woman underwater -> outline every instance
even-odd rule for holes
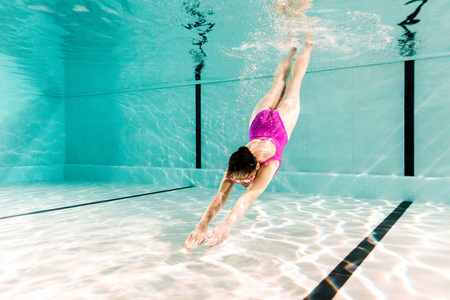
[[[306,42],[305,48],[295,61],[292,68],[292,75],[287,83],[296,48],[292,47],[285,59],[281,62],[276,71],[272,87],[256,106],[251,115],[249,133],[250,142],[231,155],[228,165],[216,196],[210,204],[196,228],[188,237],[184,246],[189,250],[195,248],[209,238],[206,246],[210,248],[220,244],[227,239],[231,228],[243,215],[249,207],[267,187],[277,172],[281,164],[283,150],[290,137],[299,117],[300,107],[300,91],[301,83],[307,69],[314,43]],[[206,233],[207,227],[211,220],[225,204],[232,189],[237,182],[248,189],[238,200],[230,213],[220,226],[214,229],[208,237]]]

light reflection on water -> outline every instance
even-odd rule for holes
[[[304,297],[366,236],[399,204],[380,200],[363,201],[358,199],[273,193],[264,193],[232,230],[229,238],[224,244],[209,250],[203,245],[190,253],[184,249],[184,240],[200,218],[216,191],[208,189],[191,189],[172,193],[161,194],[43,214],[3,220],[0,230],[1,265],[3,270],[0,274],[0,295],[5,299],[28,299],[32,297],[78,299],[82,298],[123,299],[152,297],[160,299],[179,298],[189,299],[224,298],[286,299]],[[436,276],[448,279],[449,270],[432,257],[445,260],[443,253],[448,246],[449,231],[442,229],[446,206],[429,204],[413,204],[338,294],[341,299],[358,299],[357,294],[368,293],[376,297],[392,290],[392,281],[400,283],[396,288],[411,295],[408,299],[430,296],[430,289],[419,282],[424,279],[416,274],[425,274],[437,284]],[[239,193],[233,193],[227,205],[210,226],[218,226],[230,209]],[[107,188],[103,186],[96,195],[101,196]],[[95,188],[90,188],[90,194],[95,195]],[[2,199],[8,199],[4,190]],[[79,186],[80,196],[83,189]]]
[[[402,55],[417,55],[424,57],[448,54],[448,40],[440,38],[447,33],[446,18],[447,4],[444,0],[430,1],[422,8],[417,18],[408,17],[420,5],[418,1],[395,1],[312,1],[312,7],[303,11],[308,18],[291,18],[287,21],[274,12],[276,3],[287,1],[169,1],[103,0],[82,2],[43,0],[33,4],[29,1],[21,1],[12,5],[0,3],[0,29],[4,34],[0,46],[0,67],[7,68],[13,60],[15,65],[7,74],[23,74],[32,91],[61,97],[135,89],[144,86],[178,82],[193,81],[196,62],[192,60],[191,50],[201,51],[208,58],[202,79],[217,79],[238,78],[241,74],[243,60],[255,58],[265,60],[256,70],[249,70],[252,76],[272,74],[275,61],[293,44],[303,45],[304,33],[314,33],[317,44],[312,65],[315,70],[404,60]],[[208,15],[207,21],[217,25],[208,34],[209,43],[202,49],[193,48],[192,42],[203,44],[196,30],[187,30],[183,25],[197,22],[182,3],[201,6],[198,12]],[[64,80],[65,72],[75,77],[80,70],[78,65],[104,78],[85,82],[82,86],[73,86]],[[400,27],[399,23],[407,21],[411,20]],[[164,72],[159,71],[164,65]]]

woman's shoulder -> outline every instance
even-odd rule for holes
[[[276,152],[276,148],[273,142],[269,139],[259,140],[261,139],[256,139],[247,144],[247,146],[249,149],[257,159],[258,162],[262,162],[268,159],[273,156]]]

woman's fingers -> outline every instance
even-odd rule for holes
[[[213,244],[215,239],[214,235],[215,231],[215,229],[213,230],[208,234],[208,238],[210,239],[207,244],[206,243],[207,248],[211,248]]]
[[[192,238],[193,237],[189,236],[185,243],[185,248],[189,250],[193,248],[191,246],[192,242]]]
[[[206,245],[209,249],[210,248],[217,245],[221,243],[217,235],[217,228],[208,233],[207,235],[203,234],[204,235],[198,235],[194,232],[189,235],[185,243],[185,247],[188,251],[195,248],[199,245],[203,244],[205,242],[206,238],[210,239]]]
[[[206,244],[207,248],[211,248],[217,245],[221,244],[221,240],[220,242],[217,238],[212,238],[214,239],[210,239],[207,244],[207,246]]]
[[[197,229],[190,233],[186,241],[185,242],[185,247],[188,251],[189,250],[196,248],[197,246],[202,244],[206,239],[206,235],[204,231],[198,231]]]
[[[196,243],[196,241],[195,237],[193,233],[191,233],[188,237],[185,243],[185,248],[189,250],[194,249],[197,245],[198,247],[198,243]]]
[[[199,245],[198,241],[192,238],[190,241],[185,244],[186,249],[190,250],[195,248]]]
[[[215,246],[220,244],[221,242],[219,236],[217,235],[221,233],[220,232],[218,233],[217,228],[213,230],[208,237],[210,239],[207,244],[206,243],[207,248],[211,248]]]

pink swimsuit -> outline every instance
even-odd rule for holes
[[[276,160],[280,163],[278,168],[275,174],[277,173],[282,161],[282,153],[285,146],[288,141],[288,137],[284,126],[278,111],[274,110],[267,109],[258,113],[250,126],[249,133],[249,140],[251,141],[255,139],[270,140],[274,145],[276,149],[276,153],[271,157],[265,161],[260,164],[265,165],[271,161]]]

